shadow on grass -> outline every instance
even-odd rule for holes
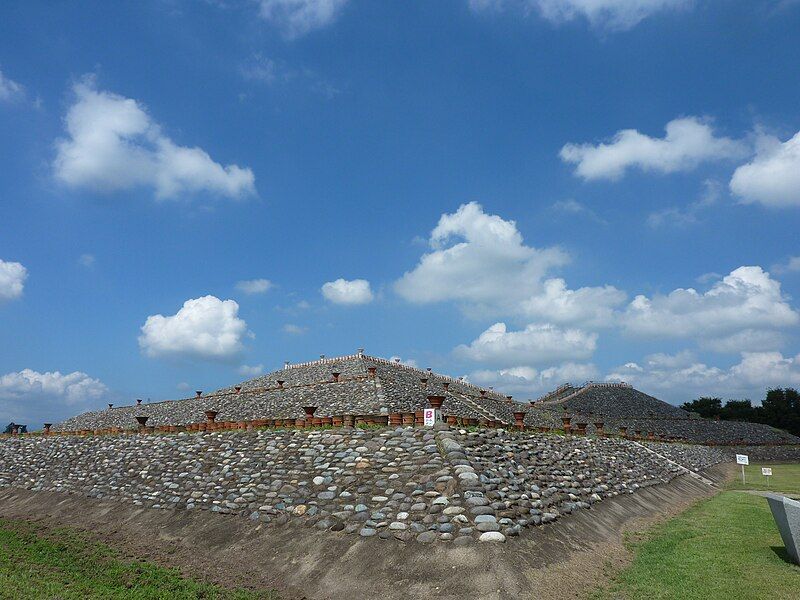
[[[795,564],[792,560],[789,554],[784,546],[771,546],[771,550],[783,561],[789,564],[793,565]]]

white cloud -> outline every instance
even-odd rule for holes
[[[139,338],[140,349],[149,357],[185,357],[214,360],[234,359],[243,349],[242,339],[248,334],[246,322],[238,317],[238,304],[233,300],[221,300],[211,295],[200,298],[187,300],[176,314],[171,316],[155,315],[149,316],[141,329],[142,334]]]
[[[713,180],[706,180],[704,183],[704,190],[700,198],[684,207],[671,207],[654,212],[649,215],[647,219],[647,223],[650,227],[655,228],[667,225],[679,226],[687,226],[696,224],[700,221],[700,217],[703,211],[717,204],[721,196],[722,190],[720,183]]]
[[[0,69],[0,101],[11,101],[20,98],[24,95],[24,89],[22,85],[6,77]]]
[[[57,179],[70,186],[108,192],[133,189],[139,187],[152,187],[158,199],[175,199],[199,192],[208,192],[232,198],[241,198],[255,193],[254,176],[251,170],[234,165],[224,166],[216,162],[201,148],[179,146],[166,136],[137,101],[108,92],[96,90],[89,79],[74,86],[75,102],[69,109],[65,119],[68,138],[57,141],[54,168]]]
[[[475,384],[487,387],[491,386],[505,394],[511,394],[516,396],[525,395],[531,400],[564,383],[580,384],[588,380],[596,379],[600,374],[594,364],[572,363],[565,363],[540,370],[530,367],[517,367],[495,370],[480,370],[472,372],[469,376],[469,380]]]
[[[742,352],[740,362],[726,369],[708,365],[699,361],[690,352],[683,352],[673,357],[674,361],[657,359],[668,355],[655,355],[647,358],[643,366],[636,363],[628,363],[615,369],[605,379],[612,381],[625,381],[644,391],[671,402],[683,402],[699,396],[740,397],[761,400],[769,387],[800,386],[800,356],[784,357],[779,351],[765,352]]]
[[[402,359],[400,356],[392,355],[389,360],[397,363],[416,368],[418,368],[418,365],[415,359]]]
[[[252,377],[256,377],[260,375],[264,372],[264,365],[260,364],[252,366],[242,364],[237,370],[240,375],[245,376]]]
[[[87,268],[91,268],[95,265],[96,257],[92,254],[85,253],[81,255],[78,259],[78,263],[82,266]]]
[[[551,206],[551,210],[571,217],[582,216],[602,224],[607,224],[607,222],[594,211],[585,205],[573,199],[566,199],[568,200],[557,201]]]
[[[593,27],[615,31],[630,29],[646,18],[656,13],[671,10],[683,9],[691,5],[692,0],[469,0],[470,7],[476,12],[488,10],[501,10],[508,8],[519,10],[526,14],[537,11],[546,19],[554,23],[560,23],[584,17]]]
[[[746,203],[759,203],[766,206],[779,208],[792,207],[800,207],[800,131],[783,144],[777,137],[763,136],[759,139],[756,156],[748,163],[737,168],[730,181],[730,189]]]
[[[260,278],[258,279],[238,281],[235,286],[237,290],[248,295],[261,294],[266,292],[272,288],[273,286],[272,282],[266,279]]]
[[[579,323],[606,324],[612,308],[625,300],[625,294],[610,286],[568,289],[563,279],[544,279],[550,270],[567,264],[569,256],[557,247],[539,249],[525,245],[514,221],[507,221],[496,215],[487,215],[479,204],[472,202],[461,206],[455,213],[442,215],[429,240],[431,251],[422,256],[417,266],[395,282],[394,289],[403,299],[420,304],[444,301],[457,301],[467,313],[478,317],[515,315],[531,319],[539,319],[562,323]]]
[[[282,328],[285,333],[292,335],[301,335],[307,332],[308,328],[306,327],[300,326],[293,324],[287,323]]]
[[[776,331],[799,324],[800,316],[789,304],[781,289],[780,283],[772,278],[758,266],[744,266],[736,269],[712,286],[708,291],[701,293],[692,288],[678,288],[666,296],[655,296],[651,298],[639,294],[628,306],[622,319],[623,326],[627,332],[643,337],[687,338],[699,339],[709,348],[716,344],[718,349],[730,347],[732,343],[746,344],[753,343],[756,348],[763,348],[767,336],[760,331]],[[754,349],[747,346],[740,346],[738,351]]]
[[[48,421],[55,422],[68,414],[94,406],[111,397],[109,390],[101,381],[79,371],[63,374],[58,371],[41,373],[30,369],[0,375],[0,423],[11,421],[27,424],[38,428],[41,424],[29,422],[33,415],[44,415]]]
[[[247,80],[256,81],[268,84],[276,82],[280,78],[288,77],[282,65],[275,60],[256,52],[247,62],[241,66],[240,71],[243,78]]]
[[[619,130],[609,143],[591,144],[567,144],[560,150],[560,157],[566,162],[576,164],[575,174],[587,180],[600,179],[616,180],[622,177],[629,168],[638,168],[642,170],[669,173],[694,169],[701,163],[714,160],[743,158],[747,153],[747,146],[741,142],[725,137],[716,137],[710,125],[695,117],[673,119],[665,127],[666,134],[664,138],[654,138],[633,129]]]
[[[469,345],[460,345],[454,350],[457,356],[476,362],[498,366],[554,363],[567,360],[584,359],[591,357],[596,347],[597,333],[588,333],[578,329],[564,329],[548,324],[530,324],[522,331],[508,331],[505,323],[495,323]]]
[[[369,282],[363,279],[347,280],[341,278],[334,281],[325,283],[321,289],[323,296],[328,300],[336,304],[353,305],[367,304],[373,300],[374,296],[371,290]]]
[[[790,256],[785,262],[777,264],[772,266],[771,269],[774,273],[780,274],[794,272],[800,272],[800,256]]]
[[[700,337],[698,341],[700,347],[706,349],[721,353],[737,354],[744,350],[755,351],[767,351],[782,347],[785,343],[785,337],[781,331],[752,329],[748,328],[726,336],[706,338]]]
[[[285,36],[290,39],[302,36],[312,31],[326,27],[335,21],[349,0],[260,0],[260,16],[280,28]]]
[[[24,283],[27,277],[27,270],[23,265],[17,262],[7,262],[0,259],[0,302],[7,300],[12,300],[18,298],[22,295],[24,287]]]
[[[614,312],[613,308],[624,302],[626,298],[625,294],[613,286],[595,287],[586,287],[575,290],[567,289],[565,281],[559,278],[544,281],[542,292],[521,302],[521,307],[524,313],[558,323],[581,323],[588,326],[599,327],[612,325],[614,320]]]

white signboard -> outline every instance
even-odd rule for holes
[[[737,454],[736,457],[736,463],[740,465],[749,465],[749,456],[747,455]]]
[[[763,476],[772,476],[772,469],[767,467],[762,467],[761,470]]]
[[[424,410],[424,426],[435,426],[436,417],[435,413],[436,413],[435,409],[430,408]]]

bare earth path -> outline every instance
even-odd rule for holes
[[[718,490],[685,475],[665,485],[654,486],[605,501],[595,507],[525,534],[502,545],[478,544],[465,548],[362,538],[292,526],[254,527],[249,520],[197,511],[143,509],[120,503],[49,492],[34,492],[11,488],[0,489],[0,517],[31,520],[45,528],[66,525],[88,530],[102,540],[132,556],[152,560],[218,584],[276,588],[284,598],[342,599],[459,598],[581,598],[604,579],[608,570],[621,568],[629,559],[622,537],[623,531],[674,515],[698,500],[714,494]],[[704,474],[714,481],[722,481],[732,473],[731,465],[717,465]]]

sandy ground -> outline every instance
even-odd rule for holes
[[[305,598],[338,600],[428,598],[546,599],[582,598],[631,559],[623,544],[623,531],[640,528],[680,512],[690,505],[719,491],[684,475],[665,485],[652,486],[633,494],[606,500],[593,508],[546,526],[532,529],[504,544],[479,544],[459,549],[443,543],[428,545],[323,532],[297,525],[253,527],[250,520],[198,511],[141,509],[127,504],[56,493],[7,488],[0,490],[0,517],[35,521],[47,529],[63,525],[81,528],[132,557],[142,558],[181,569],[184,573],[223,585],[278,589],[283,599]],[[734,470],[732,465],[718,465],[705,473],[714,481],[726,480]]]

